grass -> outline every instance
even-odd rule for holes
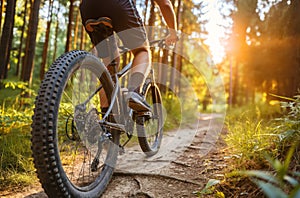
[[[299,145],[300,139],[300,96],[297,96],[289,102],[275,105],[263,104],[248,105],[240,108],[230,109],[227,115],[226,122],[227,133],[223,138],[227,146],[225,150],[224,157],[226,161],[227,167],[222,170],[225,176],[224,180],[220,181],[213,186],[214,191],[211,193],[217,196],[217,192],[224,192],[224,196],[229,197],[233,195],[244,194],[250,197],[275,197],[279,195],[283,197],[300,197],[300,192],[299,179],[300,175],[299,171],[300,149]]]
[[[35,174],[31,154],[30,143],[30,128],[33,104],[33,99],[31,98],[27,99],[28,106],[21,107],[21,98],[20,96],[21,92],[16,84],[10,83],[8,87],[0,90],[0,99],[1,103],[0,112],[0,191],[12,186],[24,187],[37,181]],[[22,89],[22,84],[20,85]]]
[[[164,131],[168,131],[171,130],[176,129],[182,126],[196,123],[197,119],[198,105],[197,101],[192,97],[190,97],[186,95],[182,96],[178,96],[172,93],[167,93],[162,96],[163,97],[164,119],[165,119],[164,124]]]
[[[247,106],[237,109],[233,109],[229,111],[226,120],[226,125],[228,132],[224,138],[227,145],[232,156],[235,156],[236,160],[234,162],[237,169],[242,167],[245,169],[255,166],[258,168],[263,167],[265,163],[264,157],[267,152],[272,156],[276,156],[278,151],[278,147],[277,143],[279,139],[278,133],[274,130],[275,124],[272,120],[276,116],[280,115],[280,106],[272,106],[265,104],[258,104],[256,105]]]
[[[12,132],[0,136],[0,154],[1,152],[0,161],[0,190],[6,189],[9,186],[25,186],[31,184],[36,180],[31,154],[30,145],[30,141],[29,128],[27,132],[22,132],[19,130],[13,130]]]

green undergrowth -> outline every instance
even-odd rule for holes
[[[0,111],[0,190],[7,190],[8,187],[24,187],[36,181],[36,177],[34,172],[34,168],[31,155],[30,129],[31,119],[33,112],[33,105],[34,95],[32,91],[32,97],[25,98],[20,96],[30,91],[23,82],[8,81],[4,83],[5,87],[0,90],[0,100],[1,104]]]
[[[5,117],[1,111],[0,121],[5,122],[5,125],[1,125],[0,136],[0,190],[7,188],[9,186],[26,186],[37,180],[36,179],[32,160],[30,145],[31,145],[30,138],[30,125],[31,113],[27,112],[22,115],[19,114],[13,110],[4,111]],[[13,116],[14,113],[18,115]],[[7,122],[4,121],[7,120]]]
[[[272,106],[267,104],[257,104],[255,105],[250,105],[236,109],[231,109],[228,113],[226,119],[226,127],[228,132],[224,138],[229,150],[230,155],[228,157],[234,158],[233,162],[236,169],[237,168],[242,168],[246,169],[250,167],[253,168],[260,168],[264,166],[265,162],[265,153],[268,153],[272,156],[278,156],[278,142],[280,139],[279,132],[274,130],[276,123],[273,119],[281,115],[282,111],[279,105]]]
[[[0,170],[1,168],[0,175],[0,190],[5,189],[10,186],[25,186],[30,184],[35,181],[36,181],[33,163],[32,160],[30,146],[30,137],[29,132],[22,132],[18,130],[14,130],[7,134],[0,136]]]
[[[290,98],[288,102],[277,103],[278,105],[261,104],[249,105],[244,107],[231,109],[227,112],[226,125],[227,132],[223,137],[227,146],[223,155],[223,159],[226,163],[226,167],[221,171],[224,175],[223,180],[213,180],[216,178],[210,178],[214,185],[207,185],[209,189],[204,189],[199,192],[209,192],[217,197],[221,193],[223,197],[235,196],[239,194],[249,197],[284,197],[295,198],[300,196],[300,169],[299,165],[300,157],[300,96],[295,96],[294,98]]]
[[[162,96],[163,102],[164,124],[164,131],[168,131],[176,129],[183,127],[187,125],[196,123],[197,119],[198,106],[197,101],[192,97],[182,96],[178,96],[175,94],[171,93],[167,93]]]

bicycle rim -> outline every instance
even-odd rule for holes
[[[144,92],[146,99],[147,103],[151,106],[152,112],[148,115],[138,116],[137,119],[136,126],[137,128],[138,138],[140,146],[143,151],[147,156],[151,156],[157,153],[160,147],[163,134],[163,118],[162,105],[162,101],[159,89],[156,85],[150,82],[149,82],[144,86],[146,86],[145,93]]]

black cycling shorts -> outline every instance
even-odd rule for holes
[[[80,8],[83,26],[88,19],[97,19],[101,17],[109,17],[112,21],[113,29],[118,35],[126,48],[133,49],[131,50],[145,47],[147,42],[147,37],[146,33],[145,28],[133,1],[134,0],[82,0]],[[92,35],[95,33],[87,31],[92,41],[95,46],[101,41],[105,39],[100,35]],[[93,37],[97,37],[97,39],[92,39]],[[97,40],[97,43],[94,41]],[[102,55],[102,57],[106,55]]]

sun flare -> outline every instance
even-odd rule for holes
[[[207,12],[202,16],[200,17],[208,21],[205,25],[205,28],[208,33],[207,37],[204,43],[209,46],[209,49],[213,59],[215,63],[221,63],[224,58],[226,54],[224,45],[225,46],[224,42],[222,42],[226,36],[226,28],[230,27],[230,21],[224,19],[224,15],[229,15],[229,13],[232,8],[229,7],[229,5],[225,6],[220,4],[221,3],[217,0],[193,0],[196,2],[204,2],[206,7],[205,8]]]

